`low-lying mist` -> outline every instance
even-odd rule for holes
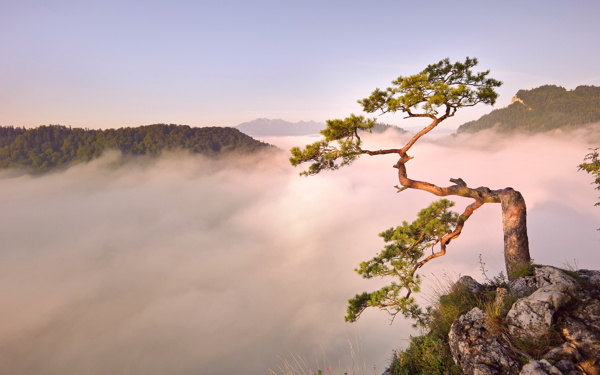
[[[151,162],[130,162],[115,168],[114,155],[42,176],[0,174],[1,219],[0,282],[0,374],[265,374],[293,354],[308,358],[314,371],[331,365],[335,373],[383,372],[393,350],[402,347],[412,332],[410,323],[398,317],[391,326],[384,312],[367,311],[356,324],[343,323],[347,299],[356,293],[377,288],[384,280],[363,280],[352,270],[383,247],[378,233],[405,220],[412,221],[417,211],[436,198],[422,191],[395,192],[397,181],[394,156],[364,157],[348,168],[307,178],[298,176],[299,169],[290,166],[285,152],[218,161],[190,155],[170,154]],[[415,145],[408,167],[409,176],[446,186],[449,178],[462,177],[470,186],[512,187],[522,192],[527,202],[532,257],[537,263],[599,269],[600,211],[590,177],[576,168],[590,148],[599,146],[598,127],[577,132],[504,138],[492,133],[454,137],[441,135]],[[479,253],[491,277],[503,270],[500,206],[489,204],[476,211],[445,257],[425,265],[425,299],[440,281],[468,274],[482,281]],[[388,133],[367,139],[373,148],[398,146],[404,140]],[[285,148],[310,142],[310,137],[264,139]],[[460,212],[469,200],[454,199]]]

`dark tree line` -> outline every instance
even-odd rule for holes
[[[57,125],[46,125],[29,129],[14,127],[0,127],[0,168],[23,168],[31,172],[42,172],[74,162],[86,162],[98,157],[107,150],[118,150],[125,156],[145,155],[155,157],[164,151],[184,150],[189,152],[212,156],[229,153],[248,153],[271,146],[256,140],[234,128],[216,127],[193,127],[182,125],[155,124],[144,126],[113,129],[90,129],[74,128]]]
[[[546,85],[530,90],[519,90],[516,95],[517,100],[507,107],[495,110],[475,121],[468,122],[459,127],[458,132],[474,132],[493,127],[502,132],[517,130],[534,133],[547,131],[568,126],[576,126],[600,121],[600,87],[594,86],[580,86],[573,90],[569,91],[562,87],[551,85]]]

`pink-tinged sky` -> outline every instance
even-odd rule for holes
[[[322,121],[361,112],[356,100],[365,97],[376,87],[386,87],[396,76],[416,73],[426,65],[447,57],[456,60],[469,56],[480,58],[480,69],[491,69],[492,76],[505,82],[497,106],[505,106],[518,89],[528,89],[544,84],[556,84],[571,89],[581,84],[600,85],[600,50],[598,46],[600,4],[597,0],[563,1],[398,1],[310,0],[296,1],[268,0],[246,1],[151,1],[119,0],[91,1],[55,0],[0,1],[0,124],[31,127],[43,124],[57,124],[95,128],[131,126],[161,122],[205,126],[233,126],[259,117]],[[492,109],[481,107],[464,112],[444,125],[453,128]],[[388,122],[402,124],[399,118],[384,118]]]

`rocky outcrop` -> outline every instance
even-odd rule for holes
[[[535,275],[518,279],[510,283],[508,290],[498,288],[495,304],[501,304],[508,293],[518,298],[506,314],[502,324],[492,324],[489,317],[479,308],[475,308],[460,317],[453,323],[449,336],[449,343],[454,362],[467,374],[577,374],[600,375],[600,272],[584,270],[569,273],[553,267],[536,267]],[[540,351],[535,358],[527,351],[526,345],[517,344],[530,343],[538,346]],[[471,293],[479,293],[479,288],[469,279],[459,281],[468,286]]]
[[[520,375],[542,375],[546,374],[551,375],[562,375],[561,371],[559,371],[556,367],[552,365],[546,360],[536,361],[534,360],[523,366],[519,374]]]
[[[467,374],[479,374],[483,375],[504,374],[519,374],[519,362],[512,358],[510,348],[504,345],[504,341],[499,331],[492,326],[484,312],[480,308],[475,308],[458,319],[452,326],[449,336],[449,342],[454,362]]]
[[[508,326],[509,333],[513,336],[521,339],[534,338],[539,338],[548,333],[554,321],[554,314],[572,299],[564,285],[548,285],[537,290],[529,296],[519,299],[513,306],[508,313],[506,319]]]

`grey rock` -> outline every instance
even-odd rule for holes
[[[544,355],[544,358],[555,365],[559,370],[565,373],[571,373],[576,371],[576,364],[584,360],[582,356],[574,345],[570,343],[565,343],[560,346],[552,349]]]
[[[459,278],[453,286],[454,289],[460,288],[461,289],[465,289],[471,293],[476,294],[480,293],[484,291],[484,287],[474,279],[470,276],[461,276],[463,277]]]
[[[547,266],[543,266],[535,269],[535,276],[537,287],[540,288],[550,285],[562,285],[566,287],[569,293],[573,294],[577,292],[580,288],[578,282],[572,277],[568,275],[562,271],[554,267]]]
[[[566,339],[575,346],[582,355],[586,358],[592,358],[597,361],[600,360],[600,331],[592,330],[582,322],[576,319],[567,316],[561,324],[560,323],[561,332]]]
[[[507,314],[508,308],[505,304],[507,299],[509,295],[509,291],[504,288],[500,287],[496,289],[496,293],[493,307],[498,310],[497,311],[499,316],[503,316]]]
[[[454,361],[465,374],[517,374],[526,375],[539,374],[600,375],[600,271],[578,270],[576,277],[553,267],[541,267],[535,269],[535,276],[525,277],[510,282],[509,288],[511,295],[519,297],[506,315],[507,332],[493,325],[482,310],[475,308],[457,319],[453,324],[449,336],[449,344]],[[515,346],[515,339],[537,339],[548,333],[552,330],[558,331],[558,335],[551,335],[557,347],[549,347],[540,360],[532,360],[527,353]],[[459,280],[458,286],[463,286],[474,293],[480,293],[485,288],[471,278],[464,277]],[[504,288],[497,288],[493,309],[504,305],[508,294]],[[530,358],[530,363],[522,367],[516,359],[520,357]]]
[[[600,276],[600,271],[594,270],[580,269],[575,272],[583,279],[588,279],[595,276]]]
[[[527,296],[534,292],[537,288],[536,278],[533,276],[525,276],[509,282],[509,287],[513,295],[519,298]]]
[[[588,329],[600,332],[600,299],[596,298],[592,298],[585,295],[580,297],[580,298],[574,306],[570,314],[572,317],[577,319],[585,324],[588,328]]]
[[[522,338],[532,337],[536,338],[546,334],[552,325],[555,312],[571,300],[567,287],[562,284],[556,285],[547,285],[539,289],[527,297],[519,299],[513,306],[508,313],[506,318],[510,334],[517,337]]]
[[[590,284],[594,286],[595,288],[600,290],[600,274],[596,274],[596,275],[591,276],[588,280]]]
[[[474,308],[466,314],[458,318],[452,325],[449,336],[449,342],[450,348],[454,361],[462,370],[466,375],[475,374],[481,375],[504,374],[519,374],[519,363],[514,359],[508,345],[504,341],[501,335],[489,322],[487,317],[480,308]]]
[[[557,368],[549,363],[549,362],[545,360],[539,361],[532,361],[525,365],[521,370],[520,375],[562,375],[561,371]]]

